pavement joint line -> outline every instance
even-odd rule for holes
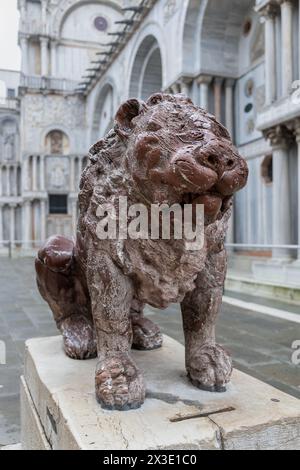
[[[300,323],[300,315],[283,310],[270,307],[250,302],[248,302],[238,299],[227,296],[223,296],[223,302],[224,304],[233,306],[250,311],[271,316],[292,322],[296,323]]]

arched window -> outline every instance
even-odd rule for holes
[[[161,91],[162,87],[162,60],[159,45],[155,37],[149,35],[144,39],[139,48],[136,55],[131,74],[130,89],[129,93],[131,97],[137,97],[145,100],[153,93]]]
[[[261,175],[265,184],[271,184],[273,181],[273,160],[272,155],[267,155],[264,159],[261,165]]]
[[[68,154],[70,150],[69,147],[69,140],[66,134],[60,130],[53,130],[47,134],[45,144],[47,153],[54,155],[64,155]]]
[[[97,99],[95,109],[93,123],[93,133],[92,138],[93,142],[95,142],[106,135],[109,130],[113,128],[113,119],[115,110],[113,106],[114,102],[114,95],[113,88],[110,84],[106,84],[101,90]]]

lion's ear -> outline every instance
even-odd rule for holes
[[[115,119],[115,130],[118,135],[122,138],[128,138],[133,128],[132,120],[140,114],[144,110],[146,110],[146,104],[142,101],[135,99],[130,99],[122,104],[116,114]]]

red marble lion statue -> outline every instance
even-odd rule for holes
[[[36,261],[37,282],[41,294],[52,310],[57,326],[62,334],[65,353],[73,359],[86,359],[98,356],[95,380],[97,399],[104,408],[125,410],[140,407],[145,400],[145,388],[142,373],[137,367],[130,353],[131,348],[150,350],[162,346],[162,336],[158,327],[143,315],[144,304],[164,309],[171,303],[181,303],[185,341],[187,375],[193,384],[203,390],[224,391],[231,377],[232,365],[230,355],[215,341],[215,322],[221,306],[226,267],[226,255],[224,243],[234,193],[246,185],[248,173],[247,164],[235,148],[227,131],[214,117],[195,105],[186,96],[157,93],[149,98],[147,103],[132,98],[120,106],[116,115],[114,129],[90,149],[89,162],[81,177],[79,200],[79,221],[75,240],[58,236],[51,237],[39,251]],[[187,250],[185,239],[100,239],[97,235],[97,207],[110,202],[113,206],[120,195],[128,198],[128,204],[141,203],[149,207],[153,204],[203,204],[205,213],[204,242],[200,250]]]

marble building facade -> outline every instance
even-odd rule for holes
[[[0,161],[2,189],[0,196],[0,240],[22,240],[22,249],[56,232],[68,235],[74,233],[77,214],[77,198],[79,175],[85,164],[85,154],[90,145],[103,136],[110,127],[117,107],[125,99],[134,96],[144,99],[153,92],[160,90],[186,93],[198,104],[213,113],[228,127],[239,150],[247,158],[250,170],[249,185],[237,198],[227,242],[243,245],[252,256],[255,246],[262,246],[259,259],[254,259],[252,268],[257,277],[274,276],[282,282],[292,283],[300,278],[300,250],[285,248],[300,245],[300,101],[297,97],[297,81],[300,77],[299,0],[85,0],[19,0],[20,20],[19,42],[22,53],[22,68],[15,94],[15,108],[4,109],[9,98],[0,99]],[[14,135],[14,141],[10,140],[6,135]]]

